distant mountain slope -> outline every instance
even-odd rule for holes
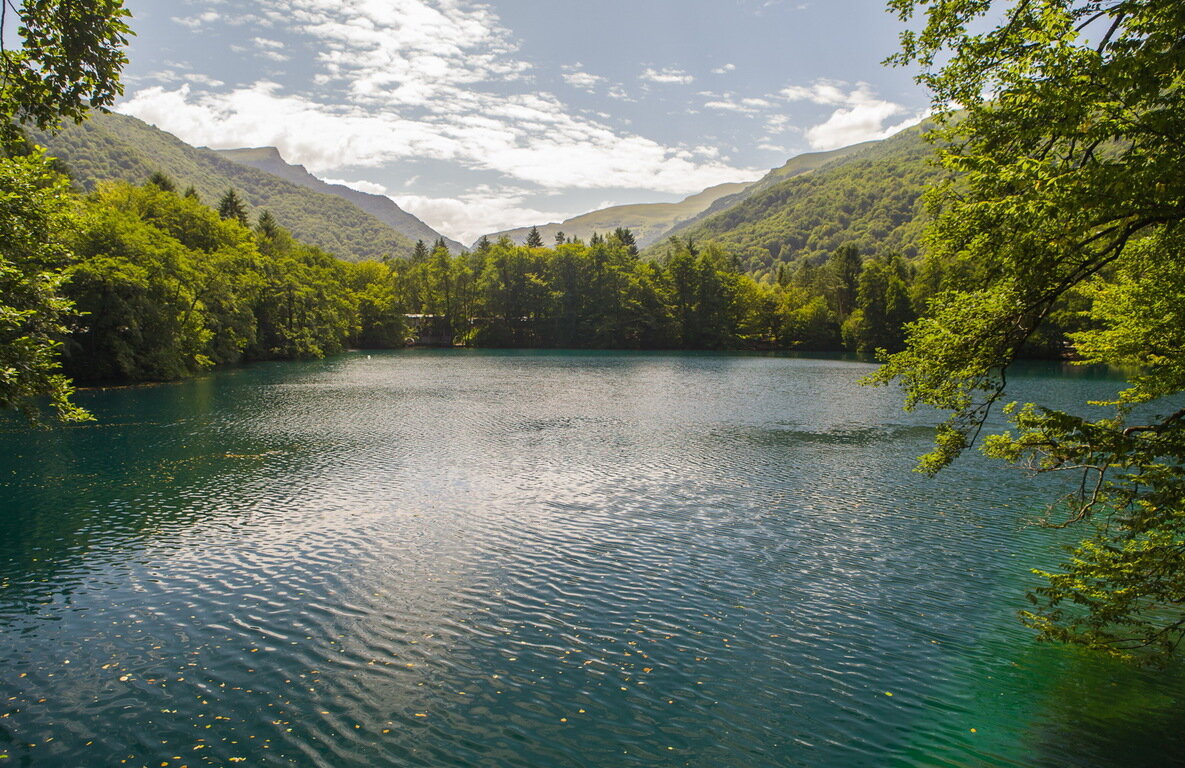
[[[387,224],[337,195],[319,193],[261,170],[236,163],[209,149],[197,149],[135,118],[117,114],[94,114],[82,125],[68,125],[56,136],[30,132],[31,137],[66,164],[77,186],[92,190],[99,181],[119,179],[142,184],[153,172],[160,171],[174,179],[180,190],[192,184],[203,200],[214,205],[227,189],[233,187],[248,206],[251,217],[265,208],[296,237],[347,260],[376,259],[388,254],[395,256],[410,255],[414,243]]]
[[[545,244],[550,245],[557,231],[587,240],[593,232],[608,233],[619,227],[628,228],[633,232],[639,246],[644,248],[662,240],[674,230],[688,227],[713,214],[735,205],[758,191],[787,178],[813,171],[837,159],[859,152],[878,143],[873,141],[829,151],[808,153],[793,157],[782,166],[772,170],[757,182],[740,182],[717,185],[676,203],[659,203],[616,206],[577,216],[563,222],[537,225]],[[524,243],[531,226],[489,234],[491,241],[505,235],[518,244]]]
[[[715,186],[675,203],[656,203],[615,206],[580,215],[560,223],[540,224],[538,228],[546,245],[552,245],[556,232],[563,231],[567,237],[577,237],[586,241],[595,231],[606,235],[619,227],[630,229],[641,248],[659,240],[672,227],[695,216],[720,198],[735,195],[749,186],[751,182],[739,182]],[[518,244],[524,244],[531,226],[489,234],[491,241],[506,236]]]
[[[791,172],[768,176],[739,198],[719,201],[725,208],[707,213],[702,219],[672,229],[671,234],[701,242],[714,241],[739,255],[747,271],[758,274],[771,272],[780,263],[808,259],[819,261],[845,243],[855,243],[865,254],[895,251],[909,257],[917,256],[923,224],[919,199],[926,186],[939,177],[941,171],[930,162],[935,148],[923,139],[922,127],[913,127],[883,141],[859,146],[809,173]]]
[[[412,241],[422,240],[430,247],[441,235],[415,216],[401,209],[389,197],[359,191],[343,185],[328,183],[308,172],[303,165],[287,164],[276,147],[263,147],[222,150],[215,150],[222,156],[240,164],[256,168],[320,193],[335,195],[345,199],[407,237]],[[464,251],[464,245],[445,237],[445,241],[452,252]]]
[[[735,205],[763,190],[788,178],[815,171],[837,160],[860,152],[878,144],[880,140],[874,140],[832,150],[806,153],[792,157],[781,166],[770,171],[761,179],[734,194],[719,198],[693,217],[680,222],[671,228],[664,236],[671,234],[676,230],[691,227],[700,221]]]

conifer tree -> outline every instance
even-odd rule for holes
[[[233,219],[238,221],[246,227],[248,223],[248,219],[245,205],[233,188],[229,188],[219,201],[218,210],[219,216],[224,220],[229,220]]]

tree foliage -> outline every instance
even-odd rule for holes
[[[0,6],[0,141],[10,143],[18,133],[18,123],[29,122],[43,129],[56,127],[62,118],[80,122],[89,109],[108,107],[123,91],[118,77],[127,61],[123,49],[131,32],[125,20],[130,15],[120,0],[23,0],[18,10],[8,1]],[[17,17],[17,34],[21,44],[15,51],[3,48],[3,39],[13,16]]]
[[[55,128],[63,117],[79,122],[90,108],[106,108],[122,91],[118,77],[126,60],[122,48],[130,32],[121,0],[24,0],[18,9],[11,2],[0,3],[0,408],[19,408],[35,419],[38,398],[48,397],[61,420],[84,420],[88,415],[70,403],[71,384],[59,371],[58,353],[73,307],[61,294],[63,271],[72,259],[66,243],[74,222],[65,179],[55,171],[51,162],[25,140],[19,124],[26,122],[43,129]],[[15,19],[21,46],[13,51],[5,47],[10,21]]]
[[[0,160],[0,277],[0,408],[18,408],[35,417],[37,397],[48,396],[60,419],[74,421],[86,418],[86,414],[70,404],[71,384],[59,371],[58,353],[73,307],[61,294],[62,271],[72,258],[64,239],[71,228],[72,207],[64,179],[54,172],[41,155],[34,155]]]
[[[1023,617],[1043,636],[1117,650],[1145,647],[1169,653],[1185,639],[1185,430],[1180,394],[1185,388],[1183,254],[1185,95],[1185,2],[1161,0],[1022,0],[1008,7],[1003,22],[982,32],[984,16],[996,6],[976,0],[889,0],[905,21],[922,11],[921,27],[906,33],[897,63],[920,62],[942,120],[943,164],[958,175],[927,195],[936,219],[928,235],[929,258],[957,276],[932,302],[928,316],[911,326],[906,350],[892,357],[875,381],[902,380],[910,406],[927,403],[953,412],[922,468],[937,471],[975,441],[989,413],[1005,397],[1006,371],[1023,347],[1083,295],[1089,298],[1088,324],[1070,335],[1084,362],[1139,366],[1129,388],[1115,399],[1113,415],[1097,420],[1033,405],[1011,410],[1015,431],[986,441],[987,452],[1041,472],[1068,471],[1083,473],[1082,490],[1067,501],[1067,520],[1092,524],[1093,533],[1033,596],[1034,608]]]

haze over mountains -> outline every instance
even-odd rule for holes
[[[929,161],[934,149],[923,139],[924,127],[914,127],[885,140],[796,156],[757,181],[718,185],[678,202],[613,206],[555,223],[537,225],[545,245],[553,244],[556,232],[587,241],[595,231],[606,235],[619,227],[628,228],[650,256],[660,255],[663,241],[673,235],[698,242],[716,241],[737,257],[746,272],[772,278],[779,265],[804,259],[819,262],[841,245],[853,243],[866,253],[896,251],[909,258],[917,255],[921,224],[920,196],[924,185],[938,175]],[[430,245],[442,235],[385,197],[322,181],[301,166],[288,163],[274,147],[215,150],[195,147],[134,118],[116,114],[97,114],[81,126],[69,125],[56,135],[34,134],[34,138],[65,164],[79,187],[92,190],[101,180],[120,179],[140,184],[156,171],[170,175],[182,189],[192,185],[204,200],[214,203],[232,186],[248,205],[252,216],[265,209],[297,237],[349,261],[410,256],[416,239]],[[504,235],[517,243],[525,242],[530,226],[487,235],[493,241]],[[444,238],[451,251],[465,250],[460,242]]]

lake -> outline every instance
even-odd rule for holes
[[[775,356],[534,352],[408,351],[245,367],[178,384],[79,393],[97,424],[32,432],[10,418],[0,437],[0,765],[51,766],[833,766],[1161,766],[1185,763],[1185,672],[1141,668],[1077,649],[1038,644],[1016,618],[1036,567],[1057,565],[1065,535],[1029,525],[1058,489],[973,455],[933,480],[910,472],[931,438],[934,413],[903,414],[898,391],[857,385],[872,366],[852,361]],[[1104,374],[1031,363],[1012,375],[1017,397],[1064,404],[1108,396],[1120,383]]]

